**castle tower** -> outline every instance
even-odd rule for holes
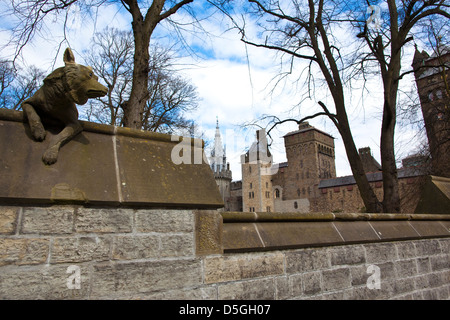
[[[272,157],[268,148],[265,130],[257,130],[257,140],[250,148],[247,153],[241,156],[242,176],[242,190],[243,212],[273,212],[273,198],[271,176],[272,178]]]
[[[213,172],[215,180],[217,184],[225,205],[224,210],[228,212],[230,208],[228,203],[231,196],[230,185],[232,179],[232,175],[229,163],[226,162],[226,151],[224,146],[223,146],[219,127],[218,120],[216,122],[216,129],[215,133],[214,146],[211,151],[210,162],[210,166]]]
[[[450,111],[449,107],[450,89],[450,48],[440,48],[440,55],[434,54],[430,56],[424,51],[420,52],[416,47],[415,53],[412,65],[414,72],[423,115],[429,146],[431,156],[432,174],[446,177],[450,177]]]
[[[278,186],[283,186],[283,190],[274,191],[278,194],[281,192],[281,200],[295,200],[293,209],[299,209],[300,203],[304,206],[309,206],[307,199],[315,197],[315,191],[320,180],[325,179],[336,178],[334,139],[331,135],[319,130],[305,122],[299,125],[299,130],[284,135],[284,140],[287,159],[287,165],[278,172],[273,178],[274,189]],[[279,210],[287,210],[285,208]]]

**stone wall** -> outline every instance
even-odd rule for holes
[[[450,238],[444,232],[450,233],[448,221],[435,222],[442,227],[440,236],[408,238],[403,241],[348,243],[340,245],[310,244],[290,249],[275,249],[259,252],[253,251],[223,253],[226,234],[222,216],[212,210],[153,209],[131,208],[102,208],[65,205],[52,206],[0,206],[0,299],[245,299],[448,299],[450,287]],[[381,281],[379,289],[370,289],[367,284],[371,275],[369,267],[378,268]],[[76,277],[79,273],[79,290]]]

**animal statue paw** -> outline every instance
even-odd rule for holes
[[[54,146],[49,148],[44,152],[42,159],[43,161],[46,165],[51,165],[55,163],[56,163],[59,151],[59,147]]]
[[[31,131],[33,138],[37,141],[42,141],[44,140],[46,136],[46,132],[42,124],[40,123],[36,123],[31,126]]]

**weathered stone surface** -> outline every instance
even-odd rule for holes
[[[2,109],[0,114],[0,152],[2,156],[0,160],[0,201],[11,203],[48,204],[59,203],[105,205],[136,205],[193,208],[209,208],[214,209],[223,207],[223,202],[208,164],[203,159],[203,145],[201,141],[193,142],[189,139],[182,145],[192,152],[191,156],[182,160],[192,160],[179,163],[177,154],[172,152],[179,146],[180,140],[172,141],[172,136],[127,128],[118,128],[81,122],[84,130],[65,145],[59,152],[58,161],[50,166],[44,164],[41,159],[51,140],[62,128],[49,128],[45,142],[34,142],[29,128],[24,122],[23,113]]]
[[[223,244],[224,252],[231,251],[250,251],[264,248],[264,244],[256,228],[256,224],[252,223],[228,223],[223,225]]]
[[[203,255],[210,254],[223,253],[222,243],[223,225],[222,220],[222,216],[216,211],[212,211],[200,210],[195,212],[195,225],[196,247],[196,251],[197,255]]]
[[[85,232],[92,233],[90,232],[103,233],[127,233],[132,231],[133,217],[133,210],[129,209],[101,209],[79,208],[76,213],[74,226],[76,232]]]
[[[83,203],[88,201],[92,203],[103,202],[118,203],[117,184],[115,176],[115,169],[111,136],[84,131],[62,148],[57,162],[51,166],[46,166],[41,159],[48,146],[49,142],[58,131],[49,131],[44,142],[34,142],[30,137],[28,126],[19,122],[4,121],[0,120],[0,137],[8,137],[0,139],[0,152],[2,156],[0,162],[0,170],[2,178],[0,182],[0,199],[7,201],[16,201],[34,203],[52,203],[58,201],[71,201],[75,203]],[[70,195],[77,196],[70,200]]]
[[[94,266],[92,276],[92,286],[91,297],[112,297],[116,295],[147,293],[178,288],[192,287],[200,285],[202,280],[200,261],[195,259],[180,259],[176,261],[168,260],[137,262],[117,263],[110,263],[98,264]]]
[[[4,239],[0,239],[0,266],[10,264],[23,265],[42,264],[46,262],[49,252],[49,240],[37,238],[38,239],[28,238],[25,239],[21,238],[9,238]]]
[[[397,260],[397,252],[395,248],[395,243],[378,243],[376,244],[369,244],[365,245],[366,253],[366,263],[378,263],[388,261]]]
[[[375,232],[368,222],[364,221],[336,221],[332,223],[336,228],[346,243],[356,243],[376,241],[380,239]]]
[[[13,268],[3,269],[0,273],[0,299],[25,299],[29,300],[50,299],[84,299],[89,297],[89,276],[88,267],[80,266],[80,289],[69,289],[67,285],[68,278],[73,274],[67,272],[68,265],[61,266],[44,265],[32,267],[26,266],[11,269]]]
[[[331,222],[304,222],[300,223],[284,222],[275,223],[270,222],[255,223],[259,234],[266,248],[287,248],[298,247],[304,245],[320,245],[342,243],[343,239],[342,238],[333,226]]]
[[[423,237],[431,237],[448,236],[450,235],[450,231],[445,228],[439,221],[410,221],[409,224]]]
[[[14,207],[0,207],[0,234],[12,234],[15,232],[16,228],[18,208]]]
[[[25,207],[23,210],[22,224],[20,232],[26,234],[34,233],[45,234],[68,234],[73,232],[74,208],[63,206],[54,206],[50,207]]]
[[[289,274],[328,268],[330,267],[330,263],[328,257],[328,248],[316,248],[314,249],[302,249],[285,252],[286,262],[286,272]]]
[[[195,225],[193,212],[189,210],[153,210],[140,210],[136,212],[136,232],[161,232],[165,233],[170,232],[190,232],[194,231]]]
[[[322,272],[323,284],[323,290],[328,291],[340,289],[340,290],[351,287],[351,283],[350,270],[347,268],[340,268],[338,269],[326,270]]]
[[[154,258],[160,256],[160,243],[159,236],[155,235],[136,235],[132,234],[134,235],[118,236],[114,238],[113,245],[112,259],[122,260],[139,259]]]
[[[420,236],[415,229],[408,223],[401,221],[369,221],[370,224],[374,229],[378,235],[382,240],[395,239],[408,239],[421,237]]]
[[[350,247],[342,247],[330,248],[330,261],[332,266],[337,265],[347,265],[360,264],[365,263],[365,249],[361,246],[352,246]]]
[[[169,235],[161,235],[161,243],[160,256],[163,257],[191,256],[195,254],[195,250],[194,235],[190,233],[185,234]]]
[[[218,296],[219,300],[271,300],[275,299],[275,287],[273,279],[261,279],[259,280],[245,281],[226,284],[220,285],[218,288]]]
[[[282,254],[278,253],[272,253],[268,254],[247,254],[237,255],[229,257],[225,256],[211,257],[207,257],[204,262],[205,283],[213,283],[244,279],[273,275],[279,275],[283,273],[284,269],[284,258]]]
[[[139,139],[132,137],[118,135],[117,140],[117,158],[120,164],[120,173],[122,200],[124,204],[149,204],[160,205],[165,204],[171,206],[211,207],[216,208],[224,206],[208,163],[203,162],[203,152],[201,144],[192,147],[190,143],[185,146],[191,148],[192,154],[188,157],[189,163],[177,163],[172,159],[174,147],[178,146],[176,142],[167,142],[154,139]],[[199,154],[199,162],[195,161],[195,154]]]
[[[65,237],[61,238],[57,238],[53,239],[51,254],[51,263],[74,263],[86,261],[100,261],[109,260],[111,248],[111,238],[99,237]]]

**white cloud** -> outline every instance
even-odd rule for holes
[[[262,114],[291,115],[300,118],[320,110],[317,101],[306,100],[300,107],[292,109],[301,99],[301,95],[306,88],[300,83],[291,85],[289,81],[278,86],[272,95],[269,90],[273,88],[273,78],[279,71],[277,57],[273,51],[246,46],[240,40],[240,35],[234,30],[224,32],[231,26],[224,20],[209,20],[203,22],[203,27],[212,34],[207,39],[199,32],[186,34],[185,41],[204,55],[204,60],[194,60],[190,57],[183,58],[183,62],[194,67],[182,71],[196,85],[201,100],[197,111],[190,115],[200,126],[210,140],[214,139],[214,131],[217,115],[223,135],[222,139],[227,145],[227,154],[235,180],[241,177],[240,157],[255,139],[255,129],[244,130],[237,125],[253,120]],[[62,25],[64,21],[60,19],[50,25],[30,44],[24,48],[23,59],[28,64],[34,64],[48,71],[62,65],[62,53],[69,43],[76,55],[86,49],[93,34],[108,26],[123,29],[131,28],[129,13],[114,5],[99,7],[93,19],[84,17],[75,9],[68,22],[67,42],[63,44],[55,60],[58,47],[63,38]],[[360,92],[356,91],[347,95],[349,116],[357,148],[370,146],[375,158],[380,162],[379,147],[379,139],[381,127],[382,89],[379,79],[375,78],[367,83],[370,93],[363,99]],[[351,175],[342,140],[334,125],[326,118],[318,118],[310,121],[311,124],[335,137],[337,175]],[[282,136],[296,128],[296,124],[290,123],[281,126],[274,130],[272,150],[275,162],[286,161]],[[332,106],[332,101],[328,92],[318,88],[316,98]],[[257,37],[258,33],[253,21],[247,21],[248,35]],[[401,132],[401,137],[407,141],[413,140],[414,131]],[[160,26],[156,31],[154,41],[170,29]],[[297,74],[290,78],[300,75],[305,63],[298,61],[296,65]],[[404,57],[406,67],[412,58],[411,48]],[[412,77],[403,80],[403,85],[407,87],[411,85]],[[4,31],[0,36],[0,45],[7,41]],[[335,34],[337,38],[346,31],[340,28]],[[403,148],[410,146],[413,150],[412,144],[402,143]],[[12,52],[2,52],[2,56]],[[346,47],[347,51],[351,51],[351,47]]]

